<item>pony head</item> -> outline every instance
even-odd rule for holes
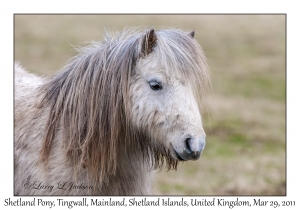
[[[198,159],[204,148],[206,136],[202,126],[201,115],[199,111],[199,100],[209,84],[209,78],[205,58],[200,47],[194,39],[194,32],[188,33],[178,30],[169,30],[159,31],[149,30],[140,38],[139,53],[139,58],[130,78],[129,91],[130,104],[129,109],[131,121],[136,128],[145,132],[153,140],[153,144],[161,147],[161,151],[165,151],[165,155],[181,161]]]

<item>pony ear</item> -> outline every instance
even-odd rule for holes
[[[193,38],[194,38],[195,32],[193,31],[188,34]]]
[[[153,49],[156,44],[157,39],[156,35],[154,31],[154,29],[150,29],[142,36],[140,46],[140,52],[139,52],[141,57],[145,57],[146,56],[153,51]]]

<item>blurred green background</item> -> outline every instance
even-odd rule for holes
[[[85,46],[91,41],[102,40],[104,28],[113,32],[133,27],[143,28],[152,27],[156,29],[169,28],[177,28],[189,31],[195,31],[195,37],[202,47],[208,59],[213,88],[212,94],[204,100],[202,111],[204,126],[207,136],[207,145],[199,161],[180,163],[177,171],[160,171],[155,174],[155,182],[153,186],[153,194],[158,195],[286,195],[286,189],[286,73],[286,33],[286,15],[281,15],[14,15],[15,43],[15,60],[20,62],[28,71],[41,75],[47,76],[52,75],[64,66],[69,59],[76,55],[74,47]]]

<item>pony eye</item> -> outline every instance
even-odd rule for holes
[[[153,90],[158,91],[156,90],[161,90],[162,88],[162,84],[159,82],[155,80],[151,80],[149,83],[150,88]]]

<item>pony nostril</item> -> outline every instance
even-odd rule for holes
[[[182,161],[191,160],[195,160],[199,159],[202,152],[204,148],[205,144],[205,137],[194,137],[190,135],[184,137],[179,145],[172,145],[175,155],[178,160],[184,160]]]
[[[191,138],[187,138],[185,141],[185,145],[187,153],[191,153],[192,152],[191,148],[190,143]]]
[[[195,160],[199,158],[204,147],[205,141],[204,139],[200,138],[187,138],[185,141],[185,151],[189,158],[189,159],[193,159]]]

